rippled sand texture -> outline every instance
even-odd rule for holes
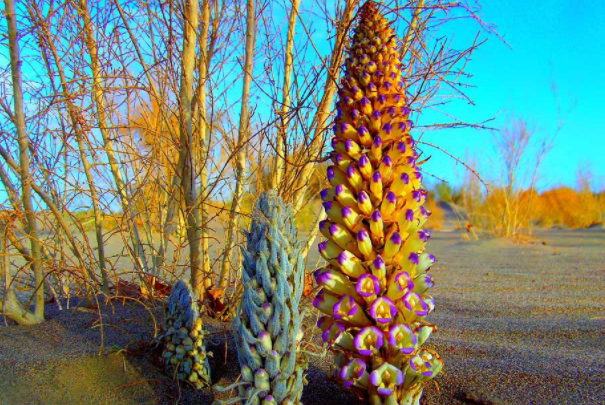
[[[433,267],[436,285],[433,290],[438,310],[427,318],[440,328],[429,340],[445,361],[445,373],[425,390],[423,404],[445,405],[460,404],[542,404],[605,405],[605,233],[602,229],[581,231],[539,231],[533,244],[517,245],[507,240],[491,239],[465,243],[458,232],[435,232],[431,240],[431,250],[440,261]],[[59,313],[49,306],[48,322],[36,327],[0,327],[0,404],[175,404],[211,404],[214,396],[209,390],[193,393],[188,390],[180,390],[158,371],[149,353],[135,351],[124,357],[120,354],[98,356],[100,337],[99,329],[94,327],[98,312],[80,309],[73,313]],[[116,304],[113,311],[104,306],[104,319],[109,325],[104,328],[106,349],[126,347],[132,341],[149,338],[150,315],[143,309]],[[306,405],[360,404],[347,391],[324,377],[331,359],[312,360],[303,399]],[[227,386],[238,377],[234,349],[229,332],[230,324],[211,323],[209,327],[214,333],[208,347],[216,355],[211,363],[214,383]],[[315,265],[318,256],[314,253],[309,259],[309,267]]]

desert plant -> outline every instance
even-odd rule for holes
[[[298,308],[304,285],[304,262],[300,253],[303,245],[297,242],[297,232],[291,207],[284,205],[276,190],[261,193],[253,212],[250,231],[247,235],[247,249],[243,249],[243,279],[244,293],[233,322],[233,327],[244,384],[239,387],[241,398],[252,404],[300,404],[304,373],[307,367],[307,360],[296,351],[302,336],[301,326],[304,316]]]
[[[162,357],[166,372],[180,380],[188,381],[197,389],[202,388],[210,384],[210,370],[204,343],[204,331],[195,295],[191,287],[187,282],[180,280],[174,285],[168,301],[166,311],[164,333],[157,338],[163,345]]]
[[[316,283],[322,287],[314,301],[314,306],[323,313],[318,323],[324,341],[336,355],[331,375],[372,404],[419,404],[424,383],[440,373],[443,363],[437,352],[421,347],[436,327],[423,320],[434,308],[434,299],[426,293],[434,284],[428,271],[436,258],[423,250],[431,234],[422,227],[431,214],[423,206],[428,192],[421,186],[422,175],[416,163],[417,154],[414,140],[408,132],[412,126],[395,34],[389,23],[380,13],[376,3],[369,1],[361,9],[346,63],[346,71],[341,83],[331,156],[334,164],[327,169],[327,177],[333,187],[321,192],[328,218],[319,228],[327,240],[319,244],[319,251],[329,264],[315,272]]]

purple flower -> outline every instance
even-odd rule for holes
[[[347,363],[341,370],[339,375],[342,380],[345,387],[349,387],[358,382],[363,386],[367,386],[367,381],[363,381],[368,379],[369,375],[366,370],[367,370],[367,365],[363,360],[358,358],[354,358]]]
[[[398,273],[388,287],[387,294],[388,298],[394,301],[401,298],[406,294],[413,289],[414,285],[410,278],[409,274],[404,271]]]
[[[429,230],[423,229],[418,232],[419,239],[423,240],[424,242],[428,242],[429,239],[431,235],[431,233]]]
[[[408,257],[408,260],[412,263],[416,265],[420,264],[419,263],[419,256],[417,253],[413,252],[412,251]]]
[[[427,218],[432,214],[423,207],[425,206],[420,206],[419,209],[419,211],[423,217]]]
[[[382,145],[382,139],[378,136],[376,136],[373,141],[373,146],[376,148],[380,148]]]
[[[427,295],[422,296],[414,292],[408,292],[403,298],[402,300],[407,309],[412,312],[421,317],[429,314],[434,308],[434,302],[433,298]]]
[[[412,193],[412,197],[416,202],[421,203],[422,200],[425,195],[424,190],[414,190]]]
[[[410,222],[414,220],[414,214],[413,210],[409,209],[407,209],[405,215],[405,217],[406,221]]]
[[[357,304],[351,296],[345,295],[340,300],[337,304],[334,305],[333,309],[333,313],[334,319],[340,320],[346,317],[351,317],[355,315],[360,309]]]
[[[367,297],[376,296],[381,292],[379,280],[376,276],[366,273],[359,277],[356,284],[356,291],[363,297]]]
[[[436,259],[434,255],[427,253],[423,253],[419,255],[419,258],[417,267],[417,271],[419,272],[423,272],[427,270],[428,268],[432,266],[432,264],[436,262]]]
[[[431,274],[426,273],[422,273],[415,277],[413,281],[414,285],[413,293],[414,292],[421,295],[423,294],[435,285]]]
[[[389,363],[385,362],[370,374],[370,382],[377,387],[377,391],[380,395],[387,396],[392,395],[396,387],[402,384],[404,379],[402,371]]]
[[[360,330],[357,334],[354,339],[354,345],[355,347],[361,355],[368,356],[372,354],[378,350],[382,347],[384,342],[384,338],[381,330],[374,326],[369,326]]]
[[[391,322],[393,318],[397,315],[397,309],[394,304],[389,298],[385,297],[378,297],[373,303],[370,308],[370,316],[378,322],[381,323],[387,323]]]
[[[406,354],[411,354],[416,350],[417,340],[416,336],[409,326],[403,324],[397,324],[392,326],[389,330],[388,335],[388,340],[390,345],[398,349],[401,353]]]
[[[437,375],[441,370],[443,366],[443,361],[434,351],[426,349],[421,349],[418,354],[417,354],[410,359],[408,365],[405,369],[404,383],[403,383],[406,388],[433,377]]]
[[[371,323],[371,322],[366,316],[364,312],[350,295],[344,295],[333,307],[333,317],[337,320],[342,320],[357,326],[365,326]]]
[[[333,322],[322,334],[322,339],[324,343],[328,343],[330,345],[334,343],[334,342],[341,333],[345,331],[345,327],[342,323],[338,322]]]

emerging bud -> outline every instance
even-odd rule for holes
[[[270,390],[270,386],[269,377],[268,373],[263,369],[262,368],[257,370],[254,377],[254,381],[256,389],[267,391]]]
[[[333,295],[326,292],[322,288],[318,293],[313,302],[313,306],[322,312],[327,315],[332,315],[334,306],[339,300],[339,298]]]
[[[395,256],[399,251],[401,247],[402,243],[402,239],[398,232],[394,231],[388,239],[385,245],[384,250],[382,256],[387,262]]]
[[[360,218],[359,214],[354,211],[350,206],[342,207],[341,215],[343,221],[349,230],[354,231],[358,229],[361,218]]]
[[[373,208],[372,204],[368,195],[365,191],[361,191],[358,195],[358,207],[361,212],[365,215],[369,216],[372,212]]]
[[[327,177],[329,182],[335,187],[340,184],[348,184],[347,179],[346,173],[342,171],[336,166],[329,166],[327,170]]]
[[[359,141],[363,146],[367,147],[371,146],[372,142],[372,137],[370,133],[366,127],[361,125],[358,129],[358,135]]]
[[[373,275],[377,277],[380,280],[385,280],[386,276],[386,272],[385,263],[381,256],[379,254],[374,260],[372,263],[371,270]]]
[[[374,137],[373,143],[371,147],[371,154],[378,162],[382,157],[382,144],[383,146],[382,138],[379,136],[375,136],[377,137]]]
[[[372,234],[372,237],[377,240],[381,240],[384,236],[383,229],[383,222],[382,217],[380,213],[380,211],[376,210],[372,215],[370,222],[370,230]]]
[[[327,237],[332,239],[337,245],[344,249],[347,247],[348,243],[352,241],[353,237],[350,232],[343,227],[339,225],[334,223],[329,226],[328,231],[328,235]]]
[[[342,248],[329,239],[325,241],[318,244],[318,249],[320,254],[326,261],[333,262],[335,261],[343,250]]]
[[[359,160],[358,165],[359,165],[359,169],[362,175],[366,180],[371,178],[372,172],[372,166],[367,156],[366,155],[362,155]]]
[[[382,217],[387,219],[391,217],[397,207],[397,198],[395,194],[391,191],[389,191],[386,196],[380,208],[380,210]]]
[[[347,170],[347,179],[352,188],[357,192],[359,192],[363,187],[363,179],[359,171],[353,166],[349,166]]]
[[[365,269],[360,259],[355,256],[347,251],[343,251],[338,257],[338,264],[341,270],[350,277],[357,278],[364,274],[365,274]]]
[[[320,192],[320,196],[323,202],[324,201],[330,201],[334,199],[335,195],[335,189],[333,188],[326,188]]]
[[[372,244],[369,234],[365,228],[362,228],[357,234],[357,244],[359,251],[363,254],[366,259],[372,259],[375,255]]]
[[[349,280],[348,278],[339,271],[329,268],[322,268],[317,270],[313,273],[316,281],[317,285],[322,287],[327,291],[336,295],[357,295],[355,287]]]
[[[349,188],[342,184],[338,184],[335,188],[334,196],[337,201],[343,206],[353,206],[357,205],[357,200],[354,194]]]

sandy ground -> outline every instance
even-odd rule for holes
[[[439,327],[439,332],[431,337],[429,344],[439,352],[445,361],[444,373],[426,388],[422,404],[446,405],[457,404],[552,404],[605,405],[605,231],[596,229],[583,231],[541,231],[536,236],[536,243],[521,245],[498,239],[464,242],[457,232],[435,232],[428,246],[439,260],[433,271],[437,285],[433,290],[438,310],[428,318]],[[139,345],[138,341],[148,341],[153,330],[151,313],[137,305],[114,302],[109,306],[102,306],[104,354],[99,356],[101,338],[99,312],[81,308],[60,312],[50,305],[46,323],[33,327],[0,327],[0,404],[208,404],[220,397],[210,389],[196,393],[174,384],[158,370],[148,349]],[[311,362],[303,399],[307,405],[360,404],[350,393],[324,377],[331,360],[329,356]],[[210,321],[207,325],[212,334],[207,346],[215,353],[212,363],[213,383],[225,386],[237,379],[236,357],[228,325]],[[151,312],[161,321],[161,309],[155,309]],[[315,255],[309,259],[310,266],[315,263]]]

